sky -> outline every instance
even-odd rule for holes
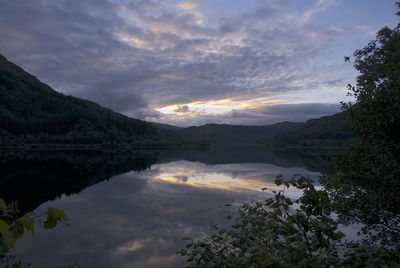
[[[346,95],[346,84],[355,84],[357,74],[351,63],[344,62],[344,56],[349,56],[375,38],[375,33],[384,26],[392,27],[398,23],[394,1],[382,0],[158,0],[0,0],[0,53],[59,92],[93,101],[131,117],[149,121],[185,126],[213,123],[252,125],[265,125],[283,121],[302,121],[340,112],[340,101],[351,101]]]

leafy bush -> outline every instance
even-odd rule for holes
[[[257,202],[245,203],[238,211],[238,215],[231,229],[227,229],[213,226],[211,230],[212,234],[201,240],[195,241],[190,238],[185,238],[188,242],[187,247],[176,253],[186,257],[189,263],[188,267],[367,267],[388,267],[393,264],[400,264],[400,244],[381,245],[376,247],[347,243],[344,239],[344,234],[338,230],[338,225],[333,216],[333,207],[327,191],[315,189],[312,181],[304,177],[283,180],[279,177],[275,182],[278,185],[283,185],[283,189],[275,192],[274,198],[266,199],[264,203]],[[285,188],[294,187],[303,191],[303,195],[294,201],[285,196]]]

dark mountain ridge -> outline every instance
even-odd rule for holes
[[[349,142],[356,138],[350,126],[349,115],[347,111],[329,116],[325,116],[318,119],[311,119],[304,123],[298,126],[293,128],[286,132],[274,137],[272,140],[268,139],[264,139],[261,143],[267,144],[269,143],[276,147],[340,147],[347,146]]]
[[[264,138],[271,138],[279,134],[302,124],[303,123],[285,122],[282,122],[271,125],[259,126],[231,125],[223,124],[208,124],[201,126],[196,126],[176,130],[182,137],[196,141],[206,141],[212,144],[254,144],[258,140]]]

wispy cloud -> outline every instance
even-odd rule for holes
[[[366,30],[369,29],[369,26],[363,25],[357,25],[353,27],[357,28],[356,29]]]
[[[183,2],[177,5],[181,8],[186,10],[190,10],[194,9],[198,7],[198,4],[195,2],[190,1],[187,1]]]
[[[332,30],[336,32],[343,33],[341,32],[345,32],[345,29],[334,26],[332,26],[331,29]]]
[[[306,22],[310,22],[309,21],[313,16],[317,14],[325,11],[330,7],[335,4],[335,1],[333,0],[317,0],[314,6],[310,9],[305,12],[303,16],[303,20]]]

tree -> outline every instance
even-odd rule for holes
[[[400,102],[400,23],[392,29],[385,27],[378,32],[375,40],[371,41],[368,45],[354,53],[354,67],[361,73],[358,77],[356,87],[349,85],[349,94],[355,97],[355,104],[343,103],[343,109],[349,112],[351,125],[359,141],[353,145],[351,150],[342,156],[337,163],[338,174],[334,177],[325,177],[325,187],[331,194],[342,223],[348,224],[356,222],[364,224],[364,233],[370,233],[370,241],[400,241]],[[396,5],[400,8],[400,1]]]
[[[354,96],[356,100],[356,105],[347,104],[343,106],[345,110],[350,110],[352,118],[352,127],[363,144],[373,147],[382,152],[392,154],[399,162],[400,154],[400,136],[398,132],[400,128],[400,23],[393,29],[386,27],[382,29],[377,33],[376,40],[371,41],[367,46],[362,49],[358,50],[354,53],[354,66],[360,73],[357,79],[357,87],[349,85],[350,95]],[[399,7],[400,9],[400,2],[398,2]]]

